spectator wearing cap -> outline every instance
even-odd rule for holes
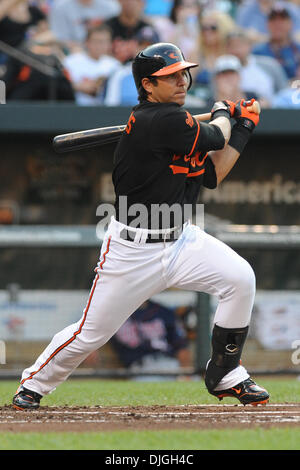
[[[117,0],[60,0],[54,2],[50,10],[49,16],[50,26],[55,35],[60,41],[64,42],[66,47],[72,52],[82,49],[82,45],[84,41],[89,28],[100,24],[109,18],[119,13],[120,8]]]
[[[71,54],[65,58],[64,65],[69,74],[73,87],[76,93],[76,103],[80,105],[98,105],[103,103],[103,96],[107,79],[121,66],[120,62],[111,55],[112,41],[111,31],[107,25],[103,24],[92,28],[88,31],[84,46],[85,50]]]
[[[138,95],[132,73],[132,61],[130,61],[125,64],[108,80],[104,103],[106,106],[133,106],[138,104]],[[149,45],[159,42],[159,37],[155,30],[150,26],[144,26],[137,34],[135,37],[135,55]]]
[[[212,85],[211,95],[207,102],[207,106],[211,107],[214,102],[226,99],[236,102],[241,99],[249,100],[253,98],[258,99],[257,94],[251,90],[243,90],[241,86],[241,71],[242,67],[238,58],[233,55],[223,55],[218,57],[215,63],[212,81],[211,85]]]
[[[244,2],[241,2],[237,9],[235,18],[237,25],[241,27],[248,32],[253,40],[257,42],[262,42],[268,39],[268,17],[271,9],[274,3],[274,0],[248,0]],[[285,0],[284,5],[291,17],[293,34],[300,34],[300,11],[299,6]]]
[[[112,30],[113,44],[113,54],[120,62],[125,63],[133,59],[136,49],[136,42],[135,37],[142,28],[151,24],[143,19],[144,1],[142,0],[119,0],[121,8],[120,14],[109,19],[106,23]]]
[[[268,22],[269,38],[268,42],[256,45],[253,49],[253,54],[268,56],[275,58],[280,63],[289,79],[293,79],[296,75],[297,66],[300,62],[300,44],[293,39],[292,34],[292,20],[288,10],[283,3],[274,4],[274,5],[270,11],[268,18]]]

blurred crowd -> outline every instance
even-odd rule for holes
[[[191,69],[194,84],[187,95],[186,106],[208,107],[216,100],[229,99],[235,101],[242,98],[257,98],[264,108],[300,108],[299,90],[300,84],[300,1],[246,0],[0,0],[0,79],[6,83],[6,101],[21,100],[44,100],[71,101],[79,105],[130,106],[137,104],[137,94],[131,72],[131,63],[137,52],[156,42],[172,42],[181,48],[187,60],[198,63],[200,67]]]

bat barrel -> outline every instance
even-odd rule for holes
[[[118,141],[124,131],[126,126],[122,125],[123,126],[116,126],[94,129],[59,135],[54,137],[53,142],[53,146],[54,150],[58,153],[65,153],[71,151],[78,150],[110,144]]]

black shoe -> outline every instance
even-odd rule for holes
[[[40,400],[42,397],[42,395],[27,389],[21,385],[18,389],[16,393],[13,398],[13,407],[18,410],[34,410],[39,408],[40,404]]]
[[[237,398],[243,405],[252,404],[250,405],[266,404],[269,400],[269,395],[267,391],[263,388],[259,386],[250,378],[249,378],[235,386],[225,390],[215,391],[209,392],[221,400],[225,397],[232,397]]]

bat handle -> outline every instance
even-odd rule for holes
[[[193,115],[193,116],[196,120],[202,122],[200,121],[205,121],[210,120],[211,116],[211,112],[197,115]]]
[[[250,100],[252,101],[245,101],[243,104],[243,106],[247,107],[247,110],[256,114],[260,114],[261,110],[259,102],[255,100]]]
[[[247,107],[248,110],[256,114],[260,114],[261,110],[259,102],[255,100],[249,100],[251,101],[247,101],[243,102],[243,106]],[[194,115],[193,116],[198,122],[210,120],[211,116],[211,113],[204,113],[206,114]]]

